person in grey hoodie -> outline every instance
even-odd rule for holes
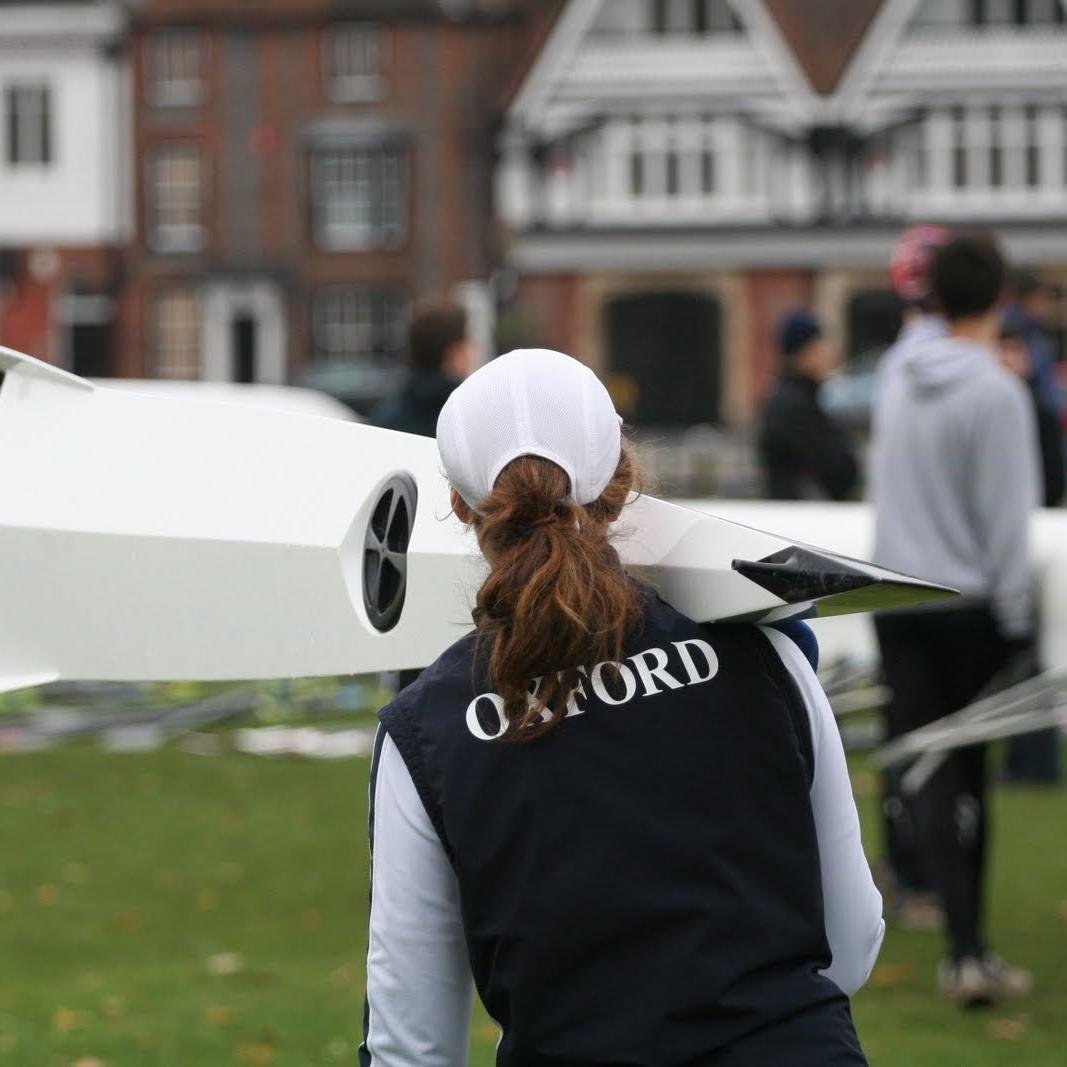
[[[1006,269],[996,245],[982,237],[956,237],[935,252],[931,269],[932,292],[946,323],[946,335],[908,346],[882,385],[874,417],[871,480],[875,514],[875,558],[880,564],[954,586],[965,595],[947,609],[882,614],[875,621],[895,721],[912,730],[970,704],[996,676],[1031,646],[1032,598],[1028,526],[1038,499],[1038,464],[1032,407],[1022,384],[1002,368],[995,352]],[[954,751],[915,799],[912,808],[919,850],[945,913],[950,953],[938,970],[942,993],[963,1004],[989,1003],[1030,989],[1029,973],[1008,965],[987,948],[983,926],[983,889],[986,861],[986,774],[984,745]]]

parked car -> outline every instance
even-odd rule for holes
[[[399,391],[406,377],[407,368],[399,362],[384,363],[366,360],[334,363],[312,363],[298,372],[295,384],[324,393],[336,398],[360,416],[368,416],[381,401]]]

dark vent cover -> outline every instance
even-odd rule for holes
[[[363,576],[363,598],[369,621],[378,631],[385,632],[394,627],[400,618],[406,594],[407,566],[407,553],[417,505],[417,491],[415,481],[409,475],[396,475],[384,484],[371,515],[364,541]]]

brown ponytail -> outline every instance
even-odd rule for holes
[[[492,684],[503,700],[509,740],[530,741],[552,730],[566,715],[568,698],[580,682],[579,667],[620,660],[624,642],[638,626],[642,615],[641,595],[624,571],[609,538],[609,524],[617,518],[637,482],[636,464],[626,444],[611,482],[595,502],[582,507],[569,498],[569,478],[558,465],[534,456],[521,457],[508,464],[497,478],[494,488],[475,513],[455,497],[457,516],[473,526],[491,571],[478,593],[474,615],[480,645],[489,647],[489,671]],[[530,695],[531,684],[540,678],[535,697]]]

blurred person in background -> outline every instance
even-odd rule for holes
[[[931,266],[932,295],[946,322],[946,334],[908,347],[884,382],[878,400],[871,457],[877,563],[958,587],[965,596],[937,610],[888,612],[876,617],[877,636],[897,721],[905,728],[917,728],[967,706],[1013,664],[1032,655],[1033,609],[1029,522],[1039,496],[1036,430],[1030,401],[1024,386],[1001,366],[996,351],[1007,268],[996,244],[984,237],[960,236],[937,248]],[[1033,982],[1027,971],[1008,965],[988,948],[984,927],[984,888],[987,852],[986,745],[954,750],[914,798],[912,810],[919,848],[945,914],[950,954],[938,966],[941,993],[962,1005],[986,1004],[1029,991]]]
[[[450,302],[423,303],[415,309],[408,331],[409,374],[397,395],[382,402],[368,420],[378,427],[434,438],[440,412],[454,390],[474,369],[478,353],[469,333],[468,314],[462,306]],[[422,672],[417,669],[406,669],[395,673],[395,686],[400,691],[414,682]]]
[[[1039,450],[1043,477],[1043,503],[1047,508],[1062,505],[1065,491],[1064,439],[1060,420],[1041,400],[1039,383],[1036,377],[1031,350],[1022,334],[1005,325],[1001,330],[999,352],[1003,366],[1026,385],[1037,425]],[[1004,778],[1012,782],[1041,785],[1057,784],[1061,778],[1060,733],[1055,727],[1011,738],[1008,742],[1004,768]]]
[[[944,918],[918,845],[910,800],[901,787],[902,769],[895,767],[884,771],[882,808],[885,846],[885,868],[878,876],[887,899],[887,913],[904,929],[940,929]],[[879,363],[877,389],[882,389],[895,370],[899,370],[910,350],[927,342],[945,336],[946,323],[936,308],[931,285],[931,267],[934,253],[950,239],[949,231],[942,227],[922,225],[910,228],[897,239],[891,251],[888,271],[892,290],[902,304],[903,325],[897,340],[886,352]],[[894,699],[885,707],[885,738],[890,741],[911,729],[916,716]],[[879,415],[876,396],[874,418]]]
[[[383,402],[371,415],[371,424],[384,428],[434,438],[440,411],[456,386],[473,370],[477,354],[469,332],[467,312],[460,305],[445,302],[424,304],[416,308],[408,332],[409,375],[397,395]]]
[[[1051,411],[1042,399],[1042,387],[1034,364],[1033,353],[1025,335],[1006,323],[1000,332],[999,353],[1003,366],[1025,384],[1030,397],[1036,421],[1043,478],[1043,507],[1057,507],[1062,505],[1066,487],[1065,477],[1064,436],[1060,420],[1055,412]]]
[[[1060,420],[1062,413],[1062,405],[1056,373],[1055,344],[1051,328],[1055,307],[1055,294],[1052,288],[1029,271],[1021,271],[1014,276],[1012,286],[1013,303],[1006,310],[1004,320],[1005,327],[1021,336],[1029,351],[1031,364],[1029,376],[1035,383],[1036,393],[1043,407]]]
[[[827,498],[838,501],[851,497],[858,485],[859,469],[852,447],[844,430],[826,412],[819,402],[819,389],[834,368],[835,351],[814,314],[806,309],[797,309],[786,316],[779,325],[778,341],[782,362],[782,374],[764,409],[758,439],[765,494],[769,499],[790,500]]]

